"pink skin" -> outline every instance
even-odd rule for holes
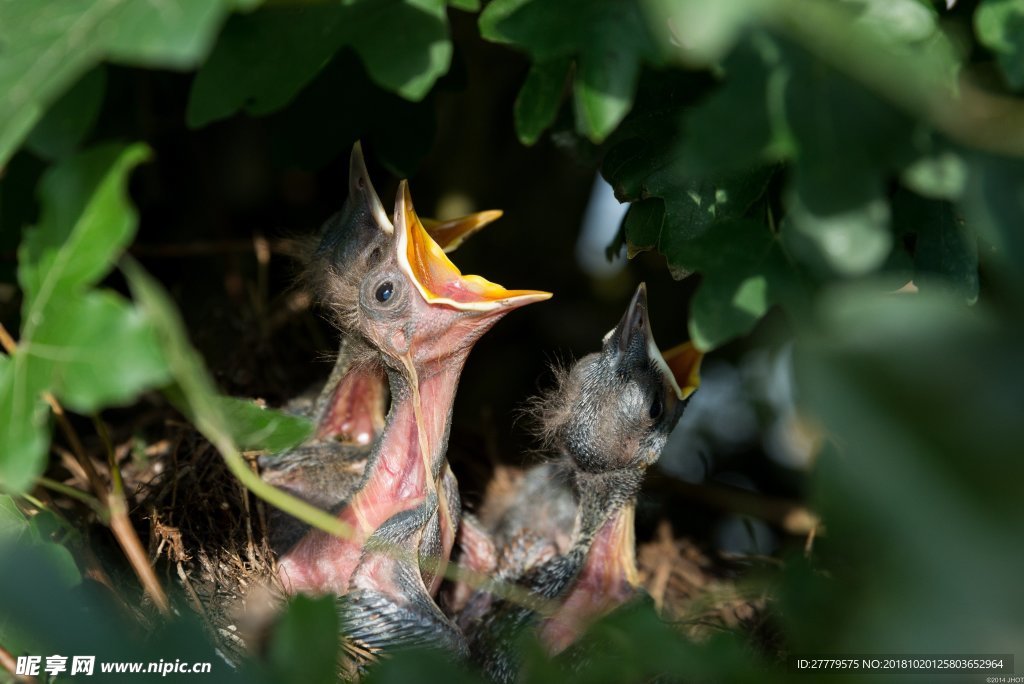
[[[631,599],[635,594],[639,581],[634,552],[634,509],[632,504],[627,504],[604,523],[598,531],[588,552],[584,566],[572,589],[555,613],[542,624],[540,636],[550,655],[557,655],[578,639],[589,624]]]
[[[382,429],[385,421],[384,410],[386,406],[386,388],[383,375],[375,370],[367,369],[353,369],[342,378],[332,397],[330,406],[318,425],[316,439],[335,438],[345,443],[363,446],[369,445]]]
[[[417,392],[411,391],[402,396],[395,396],[391,411],[366,483],[337,515],[353,529],[349,537],[341,539],[314,529],[279,561],[279,574],[288,592],[345,594],[360,560],[364,543],[382,524],[396,514],[419,506],[431,491],[437,491],[441,500],[438,517],[441,528],[442,560],[447,561],[454,544],[458,511],[449,511],[440,483],[448,471],[443,466],[452,405],[462,367],[474,342],[506,313],[514,308],[515,303],[490,312],[464,312],[445,306],[430,305],[417,295],[414,300],[414,318],[418,321],[413,338],[406,345],[404,332],[392,332],[384,345],[375,340],[379,347],[408,364],[405,376],[415,375]],[[441,574],[431,572],[428,591],[435,594],[442,578]]]

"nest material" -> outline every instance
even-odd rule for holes
[[[658,527],[655,539],[637,546],[637,564],[643,586],[653,599],[660,614],[681,629],[688,638],[701,641],[720,631],[741,631],[758,636],[761,640],[771,631],[767,616],[768,599],[764,592],[744,589],[736,578],[746,568],[740,563],[722,558],[714,558],[704,552],[691,539],[675,537],[668,521],[662,521]]]
[[[180,586],[189,607],[202,618],[210,634],[229,659],[236,661],[254,645],[261,643],[265,627],[284,593],[276,574],[275,558],[268,544],[266,514],[263,503],[247,491],[230,472],[216,450],[188,426],[180,425],[168,448],[138,467],[125,469],[126,483],[134,483],[138,529],[150,528],[148,544],[151,559],[163,570],[165,586]],[[249,459],[254,469],[256,460]]]
[[[135,492],[134,513],[139,531],[149,528],[149,556],[163,571],[165,585],[181,587],[187,606],[202,618],[210,634],[228,658],[236,663],[248,652],[260,649],[284,592],[277,577],[275,558],[268,544],[266,507],[236,480],[214,448],[186,424],[171,424],[174,436],[163,442],[165,448],[151,453],[148,461],[125,465],[126,490]],[[735,578],[743,568],[732,562],[707,554],[689,539],[675,537],[668,522],[662,522],[652,540],[638,544],[637,562],[642,584],[666,619],[677,625],[688,638],[701,640],[720,630],[737,630],[762,633],[766,619],[766,598],[748,595],[739,589]],[[501,468],[489,489],[501,488],[504,479],[516,480],[517,468]],[[249,461],[256,470],[255,457]]]

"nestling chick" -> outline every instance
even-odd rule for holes
[[[335,365],[324,387],[317,393],[301,396],[284,408],[312,419],[316,427],[313,437],[305,443],[284,453],[260,458],[263,479],[323,509],[334,511],[350,496],[362,478],[371,448],[384,426],[389,396],[385,371],[377,350],[351,330],[345,319],[352,310],[352,301],[369,270],[379,262],[391,243],[395,230],[371,182],[359,142],[351,152],[348,195],[342,209],[325,223],[305,269],[304,283],[329,310],[342,335]],[[447,251],[451,251],[479,229],[501,216],[501,211],[491,210],[443,222],[425,220],[428,232]],[[309,528],[278,511],[271,512],[271,546],[279,553],[285,553]]]
[[[483,590],[472,597],[457,621],[469,638],[473,658],[498,682],[513,682],[518,672],[514,637],[524,628],[535,628],[551,655],[561,652],[575,640],[587,624],[632,598],[638,590],[633,523],[635,502],[645,471],[657,460],[691,393],[698,387],[700,354],[685,344],[664,358],[655,345],[647,317],[646,286],[640,285],[620,323],[606,335],[600,352],[586,356],[558,378],[557,386],[537,403],[544,443],[559,457],[535,471],[541,477],[563,472],[564,488],[556,478],[542,500],[552,502],[571,495],[575,502],[575,520],[567,541],[560,541],[559,534],[534,534],[524,546],[522,534],[529,534],[538,497],[526,491],[494,527],[499,536],[494,551],[498,579],[516,583],[540,601],[532,608],[493,597]],[[511,551],[529,556],[517,562],[501,561]],[[530,475],[524,480],[536,488],[538,477]]]
[[[362,478],[335,513],[351,530],[341,538],[313,530],[303,536],[279,561],[280,580],[289,591],[343,596],[339,604],[342,628],[363,654],[401,645],[433,644],[464,653],[463,637],[432,601],[455,539],[459,510],[458,488],[445,458],[454,396],[464,362],[477,339],[512,309],[549,298],[551,294],[529,290],[511,291],[476,276],[463,276],[429,235],[413,210],[406,183],[401,183],[396,204],[394,229],[382,248],[358,256],[365,259],[360,282],[347,281],[331,289],[332,300],[348,330],[378,355],[386,372],[391,394],[391,404],[383,431],[370,452]]]

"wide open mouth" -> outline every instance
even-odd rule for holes
[[[487,312],[516,307],[550,298],[552,293],[533,290],[510,290],[476,275],[463,275],[429,234],[414,210],[406,181],[402,181],[399,188],[395,211],[395,226],[397,230],[399,266],[409,276],[427,303],[445,305],[461,310]]]

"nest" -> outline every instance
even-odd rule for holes
[[[139,533],[149,528],[148,551],[166,587],[180,586],[184,604],[201,618],[213,640],[230,661],[239,662],[247,653],[260,652],[284,593],[277,577],[275,557],[268,544],[266,507],[235,479],[216,450],[187,424],[166,420],[170,435],[142,461],[125,463],[123,469],[127,491],[134,492],[133,514]],[[766,598],[744,591],[737,581],[747,565],[705,552],[690,539],[676,537],[668,521],[661,521],[652,539],[638,543],[637,562],[642,584],[665,619],[675,625],[690,639],[701,640],[720,630],[736,630],[757,634],[766,632]],[[493,480],[514,479],[516,468],[497,468]],[[252,469],[257,469],[255,456],[248,455]],[[491,481],[491,489],[503,482]]]
[[[201,617],[211,637],[229,659],[235,662],[263,641],[264,631],[284,593],[277,576],[275,557],[268,544],[266,511],[263,503],[244,488],[227,468],[219,453],[189,426],[177,425],[166,449],[150,458],[141,468],[125,469],[125,480],[135,482],[135,515],[150,531],[148,543],[150,557],[163,576],[165,586],[180,586],[188,607]],[[255,471],[255,458],[248,459]]]

